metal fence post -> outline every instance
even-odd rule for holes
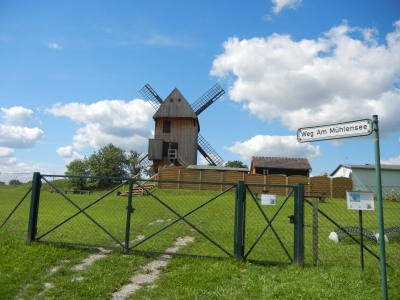
[[[294,260],[296,264],[300,267],[304,267],[304,183],[299,183],[298,187],[295,187],[295,194],[294,213],[295,217],[294,238]]]
[[[29,244],[34,241],[37,233],[37,229],[38,213],[40,195],[41,181],[41,177],[39,172],[35,172],[33,175],[31,196],[30,211],[28,226],[27,243]]]
[[[245,222],[245,188],[244,181],[239,181],[236,190],[235,216],[234,240],[234,252],[237,260],[242,260],[244,253],[244,244]]]
[[[130,229],[131,219],[131,214],[132,214],[134,210],[132,206],[133,189],[133,185],[134,179],[130,179],[129,181],[128,196],[128,201],[126,209],[127,210],[126,227],[125,239],[124,252],[127,253],[129,252]]]

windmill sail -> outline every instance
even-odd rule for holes
[[[146,84],[140,91],[140,92],[144,97],[147,100],[147,102],[148,100],[155,110],[159,110],[158,109],[163,102],[163,101],[159,96],[151,87],[149,84]]]
[[[153,162],[148,159],[148,153],[142,153],[139,157],[136,166],[140,168],[146,169],[151,166],[152,166]]]
[[[198,144],[197,148],[198,150],[211,165],[218,166],[224,166],[225,162],[223,160],[211,146],[201,135],[199,132],[198,137]]]
[[[197,100],[191,105],[196,115],[198,115],[202,112],[226,92],[217,84],[214,85],[214,86],[205,93]]]

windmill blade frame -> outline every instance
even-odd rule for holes
[[[158,109],[163,102],[163,101],[155,91],[149,84],[146,84],[139,92],[142,94],[145,99],[146,100],[152,105],[155,110],[159,110]]]
[[[216,84],[206,92],[198,99],[191,105],[197,116],[201,113],[212,104],[226,92],[217,84]]]
[[[224,166],[225,162],[204,138],[199,132],[198,137],[198,144],[197,149],[210,164],[216,166]]]

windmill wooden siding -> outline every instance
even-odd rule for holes
[[[155,130],[154,139],[149,139],[149,147],[148,151],[149,159],[153,161],[153,167],[156,171],[161,165],[168,165],[172,163],[180,165],[180,160],[185,165],[197,165],[197,150],[199,125],[197,116],[188,102],[182,95],[179,90],[175,88],[167,98],[162,103],[153,117],[155,121]],[[178,158],[172,161],[168,156],[167,149],[177,149]]]

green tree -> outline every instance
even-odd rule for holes
[[[13,179],[9,181],[9,185],[11,186],[22,185],[22,182],[17,179]]]
[[[131,149],[127,155],[127,166],[126,166],[129,176],[133,177],[135,175],[141,173],[142,169],[139,167],[138,168],[138,163],[140,154],[136,151]]]
[[[88,161],[90,172],[92,176],[120,177],[125,177],[129,175],[127,168],[128,163],[128,159],[124,150],[110,143],[106,146],[99,149],[98,152],[93,154],[89,156]],[[91,186],[95,186],[101,188],[110,186],[114,183],[108,179],[96,179],[96,180],[89,182]]]
[[[67,168],[67,172],[66,170],[65,175],[70,176],[86,176],[90,175],[89,164],[88,165],[88,160],[86,157],[83,159],[76,159],[70,162],[70,164],[66,166]],[[68,181],[68,187],[72,189],[81,190],[87,189],[87,178],[81,177],[76,177],[78,178],[71,177]]]
[[[317,176],[322,177],[327,177],[330,175],[326,172],[322,173],[324,174],[320,174]]]
[[[67,167],[67,170],[65,174],[71,176],[76,175],[104,177],[125,177],[134,175],[140,173],[141,169],[137,165],[140,154],[133,150],[127,152],[111,143],[106,146],[101,148],[88,157],[72,161]],[[68,182],[68,186],[73,189],[100,188],[106,188],[116,183],[108,179],[99,179],[73,178],[71,177]]]
[[[242,162],[238,160],[233,160],[235,161],[228,161],[225,163],[225,167],[242,168],[248,168],[246,169],[250,168]]]

